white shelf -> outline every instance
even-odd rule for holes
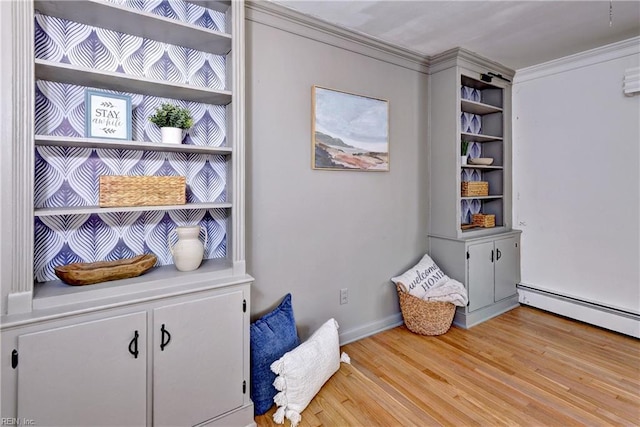
[[[481,134],[476,134],[464,132],[461,132],[461,136],[465,139],[470,141],[471,142],[481,142],[502,141],[503,139],[504,138],[498,136],[494,136]]]
[[[222,283],[228,286],[228,279],[233,273],[232,263],[226,259],[204,260],[198,269],[190,272],[179,272],[174,265],[155,267],[138,277],[104,282],[92,285],[74,286],[66,284],[60,280],[35,283],[34,290],[33,309],[45,309],[72,304],[79,304],[112,298],[117,298],[127,300],[150,294],[166,292],[169,288],[177,288],[186,283],[206,281],[210,287],[217,280],[227,278]]]
[[[208,209],[214,209],[218,208],[227,209],[232,207],[232,203],[188,203],[181,205],[151,206],[115,207],[103,207],[96,206],[74,207],[46,208],[38,208],[34,209],[34,216],[39,217],[48,216],[71,215],[77,215],[103,213],[124,212],[149,211],[162,211],[185,210]]]
[[[196,4],[200,6],[220,12],[226,13],[231,5],[231,0],[185,0],[191,3]]]
[[[479,115],[483,115],[502,112],[502,108],[496,107],[495,106],[478,102],[462,99],[461,102],[461,108],[463,112],[465,112]]]
[[[493,227],[477,227],[466,229],[461,230],[461,233],[469,236],[467,237],[480,237],[486,235],[494,234],[503,232],[508,231],[505,226],[501,225],[497,225]]]
[[[462,85],[470,87],[481,90],[492,89],[500,89],[500,87],[483,81],[477,79],[477,77],[470,77],[465,75],[461,75],[461,83]]]
[[[504,168],[501,166],[481,165],[465,164],[467,165],[461,165],[462,168],[469,169],[476,169],[488,171],[495,170],[501,170]]]
[[[228,105],[232,99],[232,93],[228,91],[155,80],[113,72],[103,71],[78,67],[72,65],[39,59],[35,59],[35,77],[39,79],[111,90],[135,93],[154,96],[220,105]]]
[[[213,147],[179,144],[166,144],[143,141],[136,141],[118,140],[94,138],[84,138],[44,135],[35,135],[35,145],[40,146],[54,146],[73,147],[103,149],[119,149],[170,152],[185,152],[205,154],[213,154],[228,155],[232,153],[231,147]]]
[[[483,200],[502,199],[504,195],[490,195],[488,196],[468,196],[470,197],[463,196],[459,198],[462,200]]]
[[[189,24],[157,15],[98,0],[62,1],[34,0],[35,9],[44,14],[88,25],[115,31],[219,55],[226,55],[231,49],[231,36],[228,34]],[[207,2],[220,8],[225,6],[217,2]]]

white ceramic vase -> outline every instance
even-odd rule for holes
[[[203,244],[199,238],[201,227],[197,225],[195,226],[181,226],[169,233],[168,240],[169,249],[173,257],[174,263],[176,267],[179,271],[191,271],[197,269],[200,265],[203,259],[204,251],[208,238],[206,228],[203,228],[205,239]],[[173,233],[177,234],[177,241],[175,245],[171,246],[171,237]]]
[[[180,128],[166,127],[162,127],[161,129],[162,143],[173,144],[181,144],[183,136],[183,130]]]
[[[461,165],[467,165],[467,155],[462,155],[461,158]]]

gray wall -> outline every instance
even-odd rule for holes
[[[248,10],[246,25],[247,72],[247,257],[249,273],[256,278],[252,291],[252,319],[275,307],[286,293],[291,292],[299,332],[303,340],[329,318],[334,317],[340,325],[341,342],[349,341],[398,323],[401,319],[395,289],[389,279],[414,264],[426,250],[427,198],[426,142],[427,130],[427,74],[349,50],[355,43],[341,42],[342,48],[329,44],[326,32],[304,28],[304,36],[295,34],[297,26],[278,17]],[[316,171],[311,168],[311,94],[313,85],[389,100],[390,110],[390,172]],[[348,287],[349,304],[340,305],[339,291]]]

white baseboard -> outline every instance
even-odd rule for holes
[[[403,324],[402,313],[398,313],[380,320],[373,322],[339,333],[340,345],[344,345],[389,329],[399,326]]]
[[[529,286],[518,285],[519,301],[522,305],[527,305],[607,329],[638,338],[640,338],[640,315],[565,296],[534,288]]]

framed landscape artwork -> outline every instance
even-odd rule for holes
[[[389,112],[388,101],[325,88],[318,86],[312,86],[312,168],[320,170],[389,171]]]

